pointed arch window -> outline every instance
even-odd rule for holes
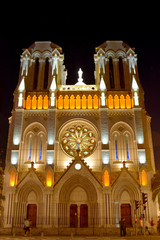
[[[119,99],[118,95],[115,95],[114,98],[114,103],[115,109],[119,109]]]
[[[108,107],[111,109],[113,109],[113,99],[112,95],[109,95],[108,100]]]
[[[94,95],[93,101],[94,103],[94,109],[98,109],[99,105],[98,102],[99,104],[99,100],[97,95]]]
[[[42,158],[42,153],[43,139],[43,135],[41,135],[40,138],[40,148],[39,159],[41,162]]]
[[[47,89],[48,84],[49,70],[49,62],[48,57],[45,62],[45,67],[44,76],[44,80],[43,89]]]
[[[107,187],[110,185],[109,174],[107,170],[104,172],[104,186]]]
[[[30,161],[31,160],[31,156],[32,146],[32,135],[30,135],[29,138],[29,147],[28,160]]]
[[[120,105],[121,109],[124,109],[125,107],[125,100],[124,95],[121,95],[120,98]]]
[[[71,95],[70,100],[70,109],[75,109],[75,99],[74,95]]]
[[[45,94],[43,106],[44,109],[48,109],[48,104],[49,104],[48,100],[48,96],[46,95]]]
[[[129,151],[129,144],[128,135],[126,135],[126,148],[127,160],[131,159],[130,158]]]
[[[37,98],[35,94],[32,98],[32,109],[36,109],[37,103]]]
[[[63,109],[63,96],[61,94],[58,98],[58,109]]]
[[[84,94],[82,97],[82,109],[86,109],[86,96]]]
[[[26,109],[29,109],[27,110],[31,109],[31,96],[29,96],[31,95],[27,96],[26,103]]]
[[[109,59],[109,74],[110,82],[110,86],[113,90],[115,87],[114,80],[114,76],[113,65],[113,61],[111,57]]]
[[[38,81],[39,65],[39,60],[37,57],[35,63],[35,68],[34,77],[33,88],[34,90],[37,89]]]
[[[10,186],[13,187],[15,186],[15,171],[13,169],[10,174]]]
[[[126,98],[126,108],[129,109],[131,108],[131,99],[129,95],[127,95]]]
[[[81,100],[79,95],[77,95],[76,98],[76,109],[80,109],[81,107]]]
[[[47,187],[51,187],[52,185],[52,174],[50,170],[47,172],[46,183],[47,183]]]
[[[116,160],[118,160],[119,159],[118,154],[118,144],[117,135],[115,135],[115,146]]]
[[[41,94],[38,98],[38,109],[42,109],[42,101],[43,103],[42,99],[42,95]]]
[[[142,170],[142,186],[146,186],[147,184],[147,175],[145,170]]]
[[[88,109],[92,109],[92,96],[90,94],[88,97]]]
[[[69,96],[67,95],[65,95],[64,100],[64,109],[69,109]]]
[[[121,89],[125,89],[124,73],[123,64],[123,62],[122,57],[119,57],[119,73],[120,85]]]

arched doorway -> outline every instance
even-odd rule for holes
[[[131,227],[132,225],[131,207],[130,200],[130,196],[129,194],[125,189],[121,195],[121,210],[120,208],[121,214],[121,218],[124,218],[126,223],[127,228],[128,227]]]
[[[27,209],[27,220],[28,218],[31,222],[31,226],[33,227],[36,227],[37,215],[37,205],[35,204],[28,204]]]

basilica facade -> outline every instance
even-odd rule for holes
[[[121,217],[125,218],[127,227],[134,227],[135,219],[144,215],[147,222],[153,217],[156,221],[157,215],[157,201],[152,201],[151,181],[155,168],[151,128],[151,118],[146,112],[144,102],[144,92],[139,80],[136,51],[122,41],[107,41],[95,49],[94,59],[95,63],[95,78],[92,85],[86,85],[83,76],[83,69],[79,69],[74,85],[66,85],[67,73],[64,63],[64,57],[61,47],[51,42],[36,42],[27,49],[24,49],[20,59],[21,63],[18,83],[14,93],[14,101],[12,115],[9,119],[9,130],[6,161],[3,195],[5,195],[3,218],[4,227],[9,228],[13,226],[21,227],[25,218],[30,218],[33,227],[47,229],[64,229],[68,230],[75,229],[89,231],[89,229],[109,228],[118,227],[119,221]],[[149,199],[143,204],[142,192]]]

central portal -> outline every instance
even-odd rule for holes
[[[70,207],[70,227],[72,228],[76,228],[80,225],[80,228],[87,228],[88,226],[88,208],[87,204],[84,204],[80,205],[80,215],[78,212],[78,206],[76,204],[72,204]],[[80,217],[80,218],[78,217],[79,215]],[[79,222],[77,221],[80,221],[80,223]]]
[[[131,210],[131,205],[129,204],[122,204],[121,207],[121,217],[125,219],[126,225],[127,227],[131,227],[132,225]]]

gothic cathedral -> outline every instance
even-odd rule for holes
[[[83,76],[83,69],[79,69],[74,85],[66,85],[67,71],[64,65],[64,57],[61,47],[51,42],[36,42],[22,53],[19,77],[18,83],[14,93],[14,102],[12,115],[9,119],[9,129],[3,195],[5,195],[3,217],[4,227],[8,229],[12,226],[21,227],[26,217],[32,220],[32,227],[54,230],[54,233],[63,229],[67,234],[73,229],[87,233],[93,230],[114,228],[118,227],[121,217],[125,218],[127,227],[134,227],[136,217],[145,216],[145,220],[149,222],[152,217],[156,220],[157,216],[157,201],[152,201],[151,181],[155,168],[151,128],[151,118],[146,112],[144,102],[144,92],[139,80],[137,64],[137,56],[133,48],[121,41],[107,41],[96,48],[94,57],[95,65],[95,83],[86,86]],[[144,202],[143,196],[149,199]]]

